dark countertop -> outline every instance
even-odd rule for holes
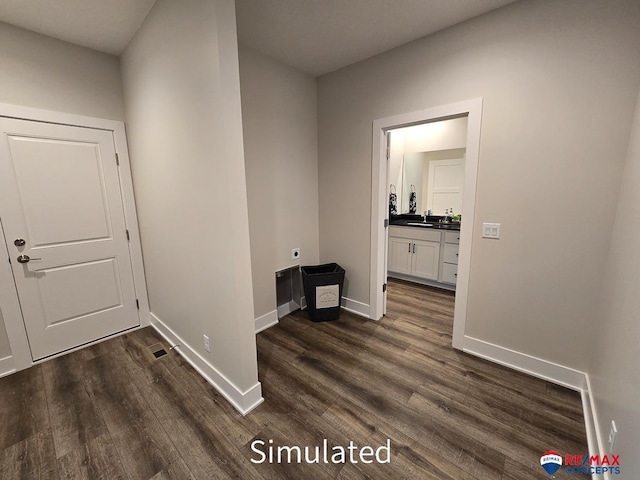
[[[456,231],[460,231],[461,223],[439,223],[442,217],[438,216],[428,216],[425,224],[421,215],[414,215],[402,214],[404,215],[392,216],[390,219],[389,226],[397,226],[413,228],[418,228],[425,229],[423,228]],[[410,225],[410,223],[420,223],[423,225]]]

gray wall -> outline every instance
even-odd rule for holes
[[[251,49],[240,48],[240,70],[243,124],[253,282],[255,317],[258,318],[276,309],[275,272],[297,264],[305,265],[318,263],[319,254],[318,213],[317,112],[316,81],[311,77]],[[297,260],[291,260],[291,250],[300,247],[302,256]]]
[[[121,58],[128,134],[151,312],[242,392],[257,385],[257,366],[253,310],[249,237],[234,3],[229,0],[203,2],[196,0],[158,0]],[[204,350],[203,334],[210,336],[211,352]]]
[[[466,334],[497,345],[585,371],[588,366],[590,330],[599,323],[595,313],[600,292],[628,137],[640,78],[640,3],[634,0],[614,2],[567,0],[560,2],[521,1],[449,29],[319,78],[319,131],[320,261],[336,261],[346,268],[349,281],[345,296],[369,304],[371,130],[374,119],[483,96],[484,100],[475,224],[473,228],[470,284]],[[498,242],[481,239],[481,222],[502,222],[502,237]]]
[[[632,131],[622,182],[611,244],[607,259],[607,268],[603,284],[603,299],[597,326],[593,328],[590,349],[591,362],[589,371],[605,450],[611,421],[616,420],[618,434],[613,453],[621,455],[621,466],[627,478],[636,478],[640,468],[640,388],[640,370],[637,365],[640,354],[640,299],[638,293],[638,284],[640,277],[640,225],[637,220],[640,216],[640,99],[639,95],[635,113],[635,121]]]
[[[120,75],[120,65],[117,57],[95,51],[35,33],[0,22],[0,103],[3,103],[116,120],[124,120],[124,103]],[[0,313],[0,359],[11,355],[10,349],[1,312]]]
[[[30,107],[116,120],[124,121],[124,105],[120,74],[119,61],[117,57],[38,34],[0,22],[0,102]]]

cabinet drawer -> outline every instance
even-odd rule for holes
[[[459,244],[445,243],[444,245],[443,262],[448,263],[454,264],[458,264],[458,260]]]
[[[442,282],[452,284],[456,284],[458,266],[455,264],[447,263],[443,263]]]
[[[399,237],[417,240],[441,242],[441,231],[428,228],[418,227],[405,227],[389,226],[389,237]]]
[[[445,237],[445,243],[458,244],[460,239],[460,232],[458,231],[448,231],[444,233]]]

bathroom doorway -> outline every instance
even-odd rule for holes
[[[466,117],[467,123],[464,170],[464,192],[461,211],[463,220],[461,224],[452,344],[455,348],[463,349],[469,279],[473,227],[475,218],[475,201],[482,107],[482,98],[394,116],[373,121],[371,250],[370,300],[371,318],[379,320],[385,314],[387,274],[387,231],[389,217],[390,169],[390,153],[389,132],[401,128],[459,118]]]

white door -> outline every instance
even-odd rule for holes
[[[462,213],[462,206],[464,175],[465,170],[464,163],[464,159],[452,159],[450,160],[430,160],[429,165],[428,190],[428,197],[427,206],[437,215],[444,215],[446,209],[453,209],[456,214]]]
[[[139,322],[113,136],[111,131],[51,124],[32,121],[0,118],[0,214],[32,357],[37,360],[136,326]]]
[[[427,279],[436,280],[438,279],[438,275],[440,248],[440,242],[433,242],[416,240],[413,242],[412,273],[415,276]]]
[[[407,274],[407,275],[411,274],[412,240],[402,238],[389,236],[388,241],[389,246],[388,255],[388,269],[393,272]]]

